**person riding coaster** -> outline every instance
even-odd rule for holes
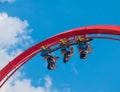
[[[48,56],[47,57],[47,61],[48,63],[47,68],[50,70],[55,70],[56,68],[56,61],[58,58],[59,57],[55,57],[51,55],[50,55]]]
[[[72,46],[68,46],[68,42],[67,39],[63,38],[65,39],[61,39],[60,41],[61,49],[61,53],[64,55],[63,60],[64,63],[68,62],[70,58],[73,54],[74,48]]]
[[[51,54],[49,51],[50,51],[50,48],[45,48],[47,47],[43,46],[41,48],[41,56],[44,57],[45,60],[47,60],[47,67],[49,70],[53,70],[56,69],[56,62],[59,57],[53,56]]]
[[[89,41],[94,40],[89,38],[90,39],[86,38],[85,39],[85,35],[81,35],[77,37],[78,44],[78,48],[80,53],[80,57],[81,59],[85,59],[86,61],[87,57],[87,54],[91,52],[92,51],[91,46],[89,42]]]
[[[83,59],[87,59],[88,50],[87,49],[87,45],[84,43],[80,43],[79,42],[78,47],[80,54],[80,58]]]

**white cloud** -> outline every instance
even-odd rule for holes
[[[0,3],[8,2],[11,3],[12,3],[16,0],[0,0]]]
[[[40,87],[36,87],[32,86],[31,81],[30,79],[25,79],[25,78],[20,80],[20,78],[18,77],[24,76],[19,72],[19,73],[15,75],[17,76],[12,77],[12,79],[7,82],[2,88],[1,90],[0,88],[0,92],[59,92],[59,91],[52,89],[52,81],[50,77],[51,76],[46,75],[48,76],[45,76],[44,81],[45,79],[45,83],[43,87],[39,86]]]
[[[8,62],[9,61],[19,54],[20,52],[21,54],[22,50],[17,48],[16,49],[17,45],[22,46],[22,45],[25,46],[31,41],[32,41],[31,37],[28,34],[31,30],[28,29],[28,25],[29,26],[27,21],[25,20],[23,21],[16,17],[7,16],[9,15],[6,13],[0,13],[0,69],[4,67]],[[10,50],[10,54],[9,52]]]
[[[28,25],[29,26],[27,21],[25,20],[23,21],[18,18],[19,17],[12,17],[7,15],[9,14],[5,13],[0,13],[0,69],[4,67],[8,62],[9,61],[15,57],[17,55],[22,52],[22,49],[18,49],[18,43],[20,48],[21,45],[26,46],[26,42],[28,45],[28,40],[30,40],[31,41],[32,39],[28,34],[31,30],[28,29]],[[44,86],[40,86],[36,87],[33,86],[30,79],[25,78],[25,75],[21,72],[19,71],[9,79],[2,87],[1,89],[0,87],[0,92],[61,92],[57,90],[52,88],[52,81],[51,77],[47,75],[44,79],[42,78],[44,80],[45,80]]]
[[[10,17],[5,13],[0,13],[0,48],[4,48],[8,47],[7,48],[14,45],[19,43],[23,41],[25,39],[30,40],[31,37],[29,36],[27,36],[28,31],[27,28],[29,26],[27,21],[26,20],[22,21],[18,18],[16,17]]]
[[[0,88],[0,92],[59,92],[56,90],[52,90],[51,88],[52,84],[52,80],[51,80],[50,76],[46,75],[48,76],[45,76],[44,81],[45,79],[45,83],[43,87],[39,86],[40,87],[36,87],[32,86],[31,81],[32,80],[24,78],[20,80],[20,78],[18,77],[24,76],[19,72],[15,75],[17,76],[12,77],[11,80],[8,81],[2,88],[1,90]]]

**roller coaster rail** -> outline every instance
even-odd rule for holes
[[[88,26],[77,28],[70,30],[66,31],[51,37],[33,46],[27,50],[22,53],[7,64],[4,68],[0,70],[0,88],[4,85],[11,76],[21,67],[33,57],[37,54],[41,52],[40,46],[45,46],[45,45],[51,48],[50,52],[53,52],[61,48],[62,47],[57,44],[59,44],[59,40],[65,38],[67,38],[70,42],[69,46],[70,45],[74,45],[79,44],[75,41],[75,37],[76,37],[80,35],[86,35],[85,39],[86,38],[101,39],[107,39],[120,41],[120,26],[108,25],[96,25],[94,26]],[[53,47],[55,48],[52,48]]]

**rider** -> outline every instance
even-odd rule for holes
[[[89,41],[93,40],[94,39],[89,39],[87,38],[86,40],[85,35],[81,35],[77,37],[78,44],[78,48],[80,53],[80,58],[83,59],[87,59],[87,54],[91,52],[91,47]]]
[[[47,46],[42,46],[41,49],[41,56],[44,57],[45,60],[47,60],[47,65],[48,63],[47,68],[50,70],[54,70],[56,67],[56,60],[59,58],[55,56],[52,56],[50,52],[50,48],[45,47]]]
[[[64,63],[68,62],[68,61],[73,54],[73,47],[69,46],[68,44],[68,40],[65,38],[64,38],[60,40],[61,50],[61,52],[64,56],[63,61]]]

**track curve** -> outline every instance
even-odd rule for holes
[[[116,35],[120,36],[120,26],[108,25],[97,25],[93,26],[87,26],[79,28],[77,28],[70,30],[66,31],[51,37],[33,46],[24,52],[22,53],[14,59],[7,64],[1,71],[0,69],[0,83],[1,81],[0,87],[2,87],[5,82],[25,63],[34,56],[40,52],[40,47],[46,45],[49,47],[56,45],[58,42],[59,44],[59,40],[63,38],[68,38],[79,35],[86,34],[107,34]],[[112,38],[110,39],[117,40],[116,38]],[[101,38],[99,37],[92,37],[95,38]],[[103,38],[105,38],[104,36]],[[7,76],[9,77],[6,77]]]

